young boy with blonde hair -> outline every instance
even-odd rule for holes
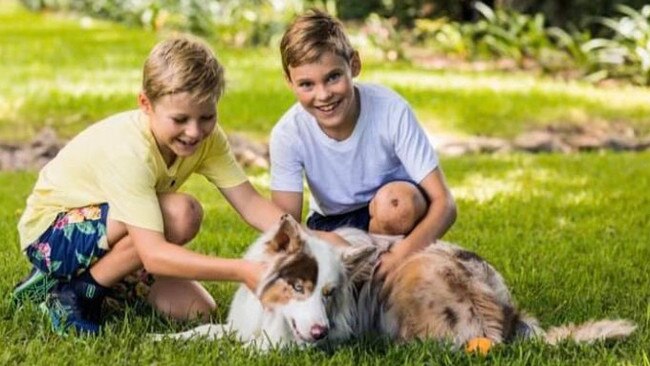
[[[368,230],[370,218],[368,203],[383,184],[398,180],[409,181],[418,185],[430,203],[424,215],[406,237],[381,257],[380,276],[384,276],[403,258],[440,238],[454,222],[456,215],[455,203],[448,189],[436,154],[406,101],[393,91],[381,86],[352,82],[362,69],[358,52],[353,49],[339,21],[324,12],[311,10],[296,19],[288,28],[281,41],[280,49],[285,77],[298,102],[285,113],[273,129],[270,142],[272,199],[279,207],[300,220],[302,212],[303,190],[303,173],[311,191],[310,212],[307,222],[309,228],[328,231],[344,225]],[[386,212],[379,210],[376,214],[381,215]]]
[[[22,249],[34,267],[29,276],[16,286],[12,294],[17,302],[28,300],[43,301],[57,333],[73,327],[77,332],[95,334],[100,330],[99,309],[110,288],[141,267],[156,277],[147,299],[158,311],[178,319],[205,317],[215,309],[214,298],[195,280],[226,280],[239,281],[254,289],[263,268],[262,264],[243,260],[218,258],[197,253],[182,247],[194,238],[199,230],[203,216],[201,205],[194,197],[177,191],[193,172],[203,175],[217,188],[247,223],[259,230],[266,230],[283,215],[278,208],[258,194],[235,161],[224,132],[218,125],[216,105],[224,89],[223,69],[210,49],[201,41],[186,37],[177,37],[160,42],[154,47],[144,65],[142,90],[138,96],[139,109],[118,114],[90,126],[75,137],[42,169],[18,226]]]

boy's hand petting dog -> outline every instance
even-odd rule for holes
[[[267,268],[266,264],[261,262],[248,260],[242,260],[241,276],[242,278],[241,282],[247,286],[251,291],[255,292],[259,283],[259,282]]]
[[[403,242],[400,242],[393,245],[380,256],[377,265],[375,269],[376,272],[374,280],[382,282],[388,280],[390,274],[400,263],[404,258],[407,254],[402,253],[403,245],[399,245]]]

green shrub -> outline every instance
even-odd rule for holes
[[[360,36],[366,38],[369,44],[380,52],[383,60],[394,61],[405,59],[404,47],[403,45],[405,32],[398,32],[395,27],[394,20],[383,18],[374,13],[369,15],[361,29]]]
[[[558,58],[566,58],[554,45],[545,27],[545,20],[542,14],[531,16],[499,8],[495,10],[478,1],[475,5],[481,19],[474,23],[460,23],[444,19],[434,20],[418,20],[415,25],[415,35],[426,44],[445,52],[451,52],[461,57],[468,58],[507,58],[515,61],[522,67],[526,60],[533,59],[543,66],[553,68],[551,64]]]
[[[165,0],[21,0],[26,7],[34,11],[45,10],[72,11],[98,18],[106,19],[134,26],[141,26],[155,30],[163,30],[167,29],[185,31],[205,36],[212,36],[235,45],[266,45],[281,35],[289,19],[304,9],[305,0],[288,0],[281,2],[265,0],[228,0],[214,1],[192,0],[179,1]]]
[[[474,56],[476,47],[473,38],[472,24],[462,23],[451,21],[447,18],[440,18],[436,19],[418,19],[415,24],[414,31],[414,38],[418,41],[437,52],[442,53],[456,55],[463,59],[466,59]]]
[[[566,31],[558,27],[551,27],[546,30],[548,34],[558,49],[563,50],[567,56],[566,60],[567,64],[562,68],[565,70],[573,69],[578,71],[584,80],[591,82],[597,82],[607,77],[607,72],[601,69],[600,65],[601,61],[598,49],[602,48],[604,40],[592,39],[589,31],[583,31],[573,30],[572,32]]]
[[[621,5],[617,9],[624,15],[617,18],[602,18],[598,20],[614,32],[612,39],[599,38],[591,41],[598,42],[599,47],[595,50],[599,56],[599,61],[604,69],[612,76],[628,78],[634,82],[643,85],[650,85],[650,5],[645,5],[638,11],[629,7]]]
[[[580,75],[587,81],[596,82],[608,77],[624,78],[641,85],[650,85],[650,5],[645,5],[639,11],[621,4],[617,8],[622,15],[615,18],[597,18],[597,22],[609,29],[609,34],[593,39],[589,30],[574,28],[568,31],[558,27],[546,27],[545,17],[540,13],[531,16],[502,8],[493,9],[478,1],[475,5],[482,18],[474,23],[459,23],[445,18],[434,20],[418,20],[415,25],[414,32],[416,39],[435,50],[456,55],[465,58],[507,58],[516,61],[522,68],[527,60],[533,60],[546,72],[570,72]]]
[[[504,9],[498,9],[494,10],[480,2],[475,3],[477,11],[484,17],[475,24],[472,31],[475,39],[485,51],[499,57],[511,58],[521,66],[526,57],[539,60],[544,50],[553,46],[546,32],[544,16],[540,13],[531,16]]]

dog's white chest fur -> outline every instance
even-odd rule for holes
[[[338,254],[331,250],[330,245],[311,235],[308,235],[300,225],[292,219],[284,217],[278,228],[263,235],[249,249],[243,258],[267,263],[268,269],[254,293],[242,284],[234,296],[226,323],[200,326],[185,332],[165,335],[154,335],[155,339],[170,338],[179,339],[202,338],[215,339],[230,334],[243,343],[264,349],[292,344],[300,345],[314,343],[327,336],[329,329],[328,317],[326,308],[328,300],[326,296],[328,289],[342,279],[340,275],[342,268]]]

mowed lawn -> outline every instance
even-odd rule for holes
[[[6,298],[14,283],[30,269],[18,248],[16,223],[36,177],[36,172],[0,172],[0,340],[0,364],[242,364],[357,364],[361,365],[482,364],[536,364],[579,365],[606,364],[650,365],[650,165],[650,152],[640,153],[596,153],[572,155],[512,155],[443,157],[442,164],[459,206],[459,219],[445,238],[478,252],[503,273],[520,307],[538,316],[544,326],[607,317],[633,319],[640,328],[626,341],[589,345],[563,344],[555,348],[530,341],[496,347],[487,358],[474,357],[428,341],[399,345],[368,339],[327,350],[278,350],[261,355],[228,340],[217,342],[150,342],[146,333],[184,330],[192,324],[170,323],[152,314],[146,307],[109,315],[103,336],[96,338],[60,338],[50,331],[48,323],[35,306],[15,311]],[[78,18],[25,13],[13,3],[0,1],[0,141],[28,139],[43,126],[50,125],[67,138],[93,121],[123,109],[134,108],[142,61],[158,35],[107,23],[82,21]],[[399,65],[389,66],[372,60],[365,65],[362,80],[386,83],[401,92],[411,103],[429,132],[480,133],[508,137],[532,125],[556,122],[623,121],[648,132],[650,92],[640,88],[600,89],[580,83],[565,83],[531,76],[430,71]],[[233,50],[214,44],[228,74],[228,91],[220,105],[220,120],[228,132],[243,132],[263,140],[277,117],[293,102],[284,84],[275,50]],[[202,232],[190,247],[200,252],[230,257],[238,257],[258,234],[248,228],[204,180],[196,177],[184,188],[201,199],[207,212]],[[214,321],[224,320],[235,285],[207,283],[208,288],[220,305]],[[253,182],[268,196],[268,172],[250,171]]]

